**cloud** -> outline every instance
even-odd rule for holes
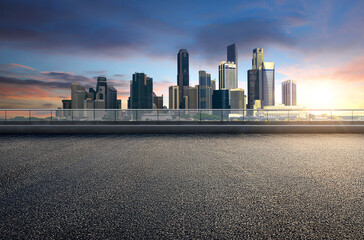
[[[52,108],[59,107],[62,99],[70,98],[71,83],[78,82],[86,88],[96,88],[96,78],[90,78],[82,75],[78,75],[70,72],[44,71],[38,71],[35,69],[29,72],[23,72],[22,69],[28,70],[30,67],[18,64],[7,64],[5,65],[0,65],[0,87],[2,91],[0,91],[0,108],[24,108],[28,107],[39,108]],[[126,98],[129,94],[129,81],[125,80],[118,80],[111,78],[107,78],[108,84],[114,86],[118,91],[119,97]],[[1,72],[2,69],[10,69],[5,71]],[[49,103],[51,99],[53,102]]]

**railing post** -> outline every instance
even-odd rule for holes
[[[199,121],[201,121],[201,110],[197,110],[199,111]]]
[[[159,124],[159,110],[157,108],[156,112],[157,110],[157,121]]]
[[[137,109],[133,111],[135,111],[135,119],[136,117],[135,121],[139,120],[138,119],[138,113]]]
[[[115,108],[114,113],[114,122],[116,122],[116,112],[117,110]]]
[[[332,108],[331,110],[331,121],[333,121]]]
[[[288,109],[288,123],[290,120],[290,113],[289,115],[290,111]]]
[[[96,120],[96,115],[95,117],[96,113],[96,110],[94,108],[93,113],[93,122],[97,121]]]
[[[354,121],[353,117],[353,113],[354,111],[352,109],[352,123]]]
[[[267,121],[269,121],[269,117],[268,114],[269,114],[267,109],[266,111],[267,117]]]
[[[72,108],[71,113],[71,119],[72,123],[73,121],[74,115],[73,117],[74,113],[74,110]]]
[[[31,110],[29,110],[29,121],[31,121]]]
[[[245,120],[245,109],[243,109],[243,123]]]
[[[51,123],[53,120],[53,111],[51,109]]]
[[[220,110],[220,115],[222,123],[223,121],[223,110]]]
[[[5,123],[7,120],[7,111],[5,109]]]

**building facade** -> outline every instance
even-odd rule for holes
[[[248,88],[248,106],[246,106],[250,109],[253,109],[255,102],[255,100],[259,100],[260,99],[259,94],[259,70],[255,69],[250,69],[252,70],[248,70],[247,78],[248,80],[247,86]]]
[[[170,86],[169,89],[169,109],[179,109],[180,104],[179,103],[179,87],[177,86]]]
[[[255,48],[257,49],[253,49],[253,54],[252,65],[252,69],[257,69],[259,70],[261,68],[262,64],[264,61],[263,52],[263,48]]]
[[[184,108],[184,105],[183,100],[185,95],[184,94],[184,86],[189,86],[189,55],[186,49],[180,49],[177,55],[177,85],[179,88],[179,100],[180,108]]]
[[[221,90],[215,90],[213,91],[212,100],[212,108],[215,109],[228,109],[230,108],[229,103],[229,92],[227,89],[223,89]]]
[[[275,104],[275,69],[274,62],[263,62],[262,65],[261,69],[259,71],[259,84],[260,90],[259,94],[261,97],[261,102],[263,107],[266,106],[274,106]]]
[[[211,80],[211,76],[208,72],[207,74],[206,71],[200,70],[199,73],[199,85],[198,90],[199,88],[198,99],[199,99],[198,108],[203,109],[211,109],[212,105],[212,97]]]
[[[234,42],[234,44],[232,44],[228,46],[227,47],[227,62],[233,62],[236,66],[237,71],[236,72],[236,79],[238,79],[238,55],[237,46]]]
[[[163,95],[161,96],[157,96],[153,91],[153,108],[158,109],[163,109]]]
[[[236,64],[230,62],[226,62],[224,61],[220,63],[219,68],[219,90],[228,89],[228,90],[237,88],[238,84],[237,85],[236,73],[237,69],[236,68]]]
[[[143,73],[135,73],[134,75],[133,73],[133,78],[130,83],[130,108],[133,109],[152,109],[153,107],[153,101],[152,97],[153,89],[153,79],[149,77],[147,77],[147,75]]]
[[[243,109],[247,108],[244,106],[246,105],[245,101],[245,97],[244,90],[240,88],[236,88],[238,89],[232,89],[230,90],[230,94],[231,100],[230,109]]]
[[[284,104],[286,106],[296,106],[297,104],[296,84],[296,81],[292,80],[287,80],[283,82],[282,83],[282,104]]]

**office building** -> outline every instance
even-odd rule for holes
[[[252,69],[248,71],[248,108],[253,109],[256,100],[260,100],[261,107],[268,106],[275,106],[275,69],[274,62],[264,62],[263,53],[263,48],[257,48],[253,50]]]
[[[57,112],[61,115],[58,117],[70,117],[72,115],[71,110],[68,109],[72,109],[72,105],[71,100],[62,100],[62,105],[63,111],[61,111]],[[68,111],[65,111],[66,110]]]
[[[84,100],[84,109],[94,109],[95,107],[95,101],[90,98],[86,98],[88,99]]]
[[[135,73],[134,75],[133,73],[133,78],[130,82],[130,105],[131,109],[152,109],[153,107],[153,95],[152,97],[153,89],[153,79],[149,77],[147,77],[147,75],[143,73]]]
[[[238,79],[238,53],[236,44],[235,43],[230,45],[227,48],[227,62],[233,62],[236,66],[236,79]]]
[[[182,49],[178,52],[177,57],[177,85],[179,88],[179,100],[180,108],[184,108],[183,97],[184,99],[184,86],[189,86],[189,55],[186,49]]]
[[[62,100],[62,103],[63,109],[71,109],[72,107],[71,100]]]
[[[282,83],[282,104],[286,105],[287,106],[296,106],[297,104],[296,85],[296,81],[292,80],[287,80],[283,82]]]
[[[252,69],[248,71],[247,77],[248,81],[247,85],[248,89],[248,102],[247,106],[249,109],[253,109],[255,100],[259,100],[259,70],[257,69]]]
[[[75,97],[74,101],[75,105],[75,109],[83,109],[84,107],[84,100],[86,99],[87,93],[84,89],[80,89],[82,90],[77,90],[75,94],[76,97]],[[73,103],[73,100],[72,101]]]
[[[72,109],[78,109],[83,108],[83,98],[82,102],[78,101],[77,91],[84,91],[84,87],[79,84],[81,83],[72,83],[71,88],[71,103]]]
[[[121,109],[122,107],[122,101],[123,100],[119,99],[117,101],[117,109]]]
[[[231,89],[230,92],[230,96],[231,100],[230,109],[245,109],[245,105],[244,90],[240,88],[236,88],[238,89]]]
[[[196,87],[190,87],[192,86],[185,87],[184,91],[186,96],[185,97],[186,105],[186,109],[198,109],[199,107],[199,85],[194,86]]]
[[[198,108],[203,109],[211,109],[212,105],[212,99],[211,80],[211,76],[208,72],[207,74],[206,71],[200,70],[199,73],[199,94],[198,92],[199,101]]]
[[[105,107],[108,109],[117,109],[117,91],[113,86],[109,86],[107,87],[107,91],[106,98],[107,96],[106,102],[107,106]]]
[[[96,92],[93,88],[89,88],[89,91],[87,95],[89,96],[86,98],[90,98],[91,100],[95,100],[96,96]]]
[[[230,108],[229,103],[229,92],[227,89],[223,89],[221,90],[215,90],[213,91],[212,100],[212,108],[215,109],[228,109]]]
[[[161,96],[157,96],[153,91],[153,109],[163,109],[163,95]]]
[[[216,79],[212,79],[214,80],[211,80],[211,87],[212,91],[215,90],[216,90]]]
[[[219,89],[221,90],[226,89],[231,90],[229,89],[234,89],[238,87],[238,85],[236,77],[236,70],[237,72],[236,65],[233,63],[224,61],[220,63],[219,68]]]
[[[169,89],[169,109],[179,109],[180,104],[179,103],[179,87],[177,86],[170,86]]]
[[[275,69],[274,62],[263,62],[262,65],[261,69],[259,71],[259,85],[260,87],[259,94],[261,97],[261,102],[263,107],[266,106],[274,106],[275,104]]]
[[[252,69],[257,69],[259,70],[261,68],[262,64],[264,61],[263,52],[263,48],[255,48],[257,49],[253,49],[253,54],[252,65]]]

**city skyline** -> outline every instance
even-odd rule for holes
[[[235,42],[237,46],[239,63],[238,70],[238,87],[247,91],[247,72],[251,67],[251,50],[258,47],[265,49],[265,57],[276,64],[275,93],[275,103],[281,103],[281,82],[290,79],[297,81],[299,90],[297,97],[298,104],[309,108],[364,108],[363,92],[364,88],[364,70],[360,67],[364,55],[362,31],[359,24],[363,18],[359,11],[363,6],[362,2],[354,1],[349,5],[338,1],[300,2],[291,3],[283,1],[250,3],[246,2],[233,2],[228,6],[217,4],[208,8],[211,15],[199,15],[198,11],[190,8],[191,3],[187,2],[179,5],[175,3],[146,2],[143,7],[133,3],[124,3],[109,1],[101,7],[96,2],[90,1],[83,15],[73,10],[77,7],[82,7],[82,3],[64,3],[56,1],[52,3],[33,3],[18,1],[2,1],[1,6],[8,13],[1,16],[2,24],[0,63],[0,85],[3,90],[0,96],[0,104],[2,108],[56,108],[62,106],[62,100],[70,97],[69,89],[72,82],[79,82],[87,88],[96,85],[96,76],[105,76],[110,84],[116,88],[121,99],[127,100],[129,93],[129,82],[133,73],[143,72],[154,78],[154,92],[158,95],[164,95],[164,105],[168,106],[168,87],[176,84],[176,52],[184,47],[189,53],[189,86],[195,86],[199,79],[198,71],[202,69],[211,74],[211,79],[218,79],[217,63],[226,60],[226,48]],[[63,12],[79,20],[80,25],[71,26],[64,17]],[[146,34],[146,41],[133,37],[128,42],[128,36],[134,33],[138,36],[142,33]],[[186,15],[168,11],[179,7]],[[208,7],[207,3],[198,3],[196,8]],[[153,14],[145,14],[145,6],[152,10]],[[32,12],[31,16],[24,15],[24,10]],[[79,31],[81,24],[90,26]],[[135,23],[132,27],[126,28],[127,23]],[[340,10],[340,17],[334,14]],[[169,23],[173,16],[175,23]],[[64,20],[64,24],[59,24],[59,20]],[[147,22],[149,29],[144,28]]]

